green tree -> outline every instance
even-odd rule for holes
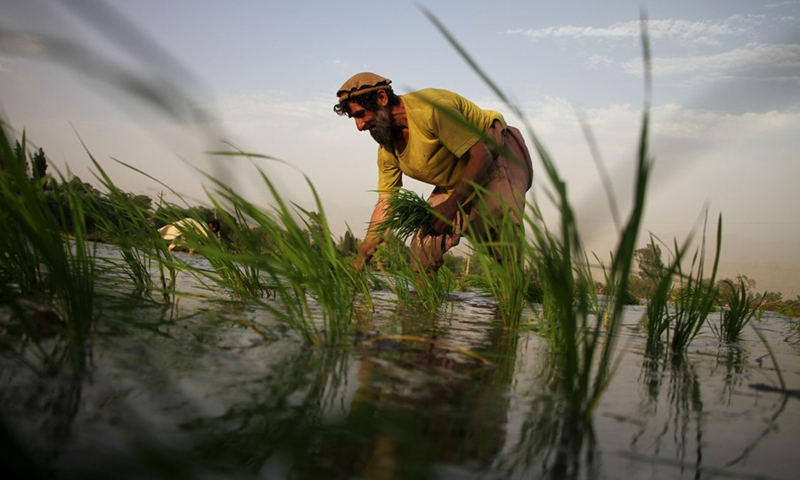
[[[733,279],[723,279],[717,282],[716,286],[718,294],[718,304],[723,304],[736,293],[734,286],[741,285],[748,293],[747,298],[752,303],[756,303],[757,298],[755,293],[756,285],[756,281],[744,275],[738,275]]]
[[[152,205],[153,201],[149,196],[140,194],[138,195],[130,194],[130,201],[138,208],[142,210],[148,211],[152,209]]]
[[[447,252],[444,256],[444,264],[454,275],[459,276],[464,275],[466,271],[467,260],[465,257],[453,254],[452,252]]]
[[[649,298],[648,290],[651,284],[643,280],[639,276],[635,274],[631,274],[629,277],[629,282],[628,286],[629,292],[639,298]]]
[[[647,298],[650,298],[654,292],[658,281],[664,273],[665,267],[661,257],[661,248],[652,241],[646,246],[635,250],[634,255],[639,267],[638,277],[643,281],[644,292]]]
[[[344,256],[348,256],[358,254],[358,242],[356,238],[349,229],[345,233],[340,239],[337,245],[337,251]]]
[[[768,291],[756,296],[757,300],[764,305],[765,308],[772,310],[783,301],[783,297],[782,293],[778,292],[770,292]]]
[[[661,258],[661,250],[659,246],[652,242],[644,247],[635,250],[634,254],[640,269],[639,276],[641,279],[646,281],[659,275],[664,268],[664,264]]]
[[[33,157],[32,162],[32,178],[35,180],[39,180],[45,178],[48,166],[46,157],[43,148],[40,147]]]

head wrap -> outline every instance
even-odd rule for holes
[[[370,72],[363,72],[355,75],[348,79],[337,92],[338,100],[341,102],[355,96],[372,91],[390,88],[391,80]]]

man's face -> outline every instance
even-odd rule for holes
[[[360,131],[368,130],[373,139],[382,146],[389,147],[393,147],[393,121],[392,116],[388,107],[379,107],[377,111],[368,110],[352,101],[349,106],[350,117],[355,120],[357,129]]]

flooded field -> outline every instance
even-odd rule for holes
[[[0,367],[2,416],[34,454],[34,463],[58,478],[375,478],[468,479],[553,478],[753,478],[792,479],[800,467],[800,345],[793,320],[768,313],[755,326],[765,337],[781,369],[776,371],[767,349],[750,327],[739,346],[720,345],[708,327],[695,339],[683,360],[644,357],[645,336],[640,327],[645,307],[628,307],[619,343],[615,375],[590,424],[578,427],[564,415],[564,401],[558,391],[553,355],[543,337],[532,328],[509,334],[495,317],[496,303],[484,294],[454,292],[437,316],[399,308],[389,292],[375,292],[374,309],[361,312],[362,331],[345,347],[309,347],[262,309],[229,301],[225,296],[204,290],[189,276],[180,274],[178,289],[193,293],[166,307],[139,301],[134,304],[114,290],[103,293],[104,305],[88,350],[89,369],[85,375],[39,376],[17,358],[5,356]],[[538,305],[525,312],[534,326]],[[779,392],[779,373],[790,393]]]

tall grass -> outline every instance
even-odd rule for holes
[[[675,272],[682,259],[683,249],[676,249],[675,260],[667,266],[649,273],[649,277],[654,286],[651,296],[648,300],[644,322],[647,340],[646,347],[646,354],[651,357],[658,357],[663,352],[664,346],[662,339],[666,333],[668,337],[671,318],[669,311],[669,296],[672,289]],[[655,245],[655,239],[651,234],[651,245]]]
[[[672,336],[670,347],[673,354],[682,354],[701,329],[712,309],[717,296],[715,283],[721,251],[722,219],[721,214],[718,221],[716,247],[711,276],[704,279],[705,265],[705,232],[700,246],[693,255],[690,269],[686,274],[678,261],[676,265],[680,283],[674,303],[674,314],[672,320]]]
[[[727,308],[723,307],[720,312],[719,322],[716,331],[721,341],[728,343],[733,343],[738,342],[746,325],[753,319],[760,317],[760,308],[763,303],[754,304],[753,300],[749,295],[747,288],[743,279],[739,278],[737,282],[726,279],[723,283],[728,287],[725,292],[721,295],[721,299],[727,304]]]
[[[167,302],[174,296],[178,269],[164,241],[152,222],[149,212],[137,206],[126,193],[116,186],[110,177],[91,153],[85,149],[96,170],[95,176],[107,191],[106,211],[95,210],[89,213],[97,223],[97,228],[117,246],[124,262],[121,266],[111,261],[112,267],[121,267],[133,284],[135,291],[146,294],[155,289],[161,292],[163,300]],[[157,272],[158,284],[155,283],[151,273],[154,268]]]
[[[78,192],[69,186],[58,191],[58,196],[48,195],[47,179],[28,179],[23,158],[17,158],[4,125],[0,125],[0,152],[5,168],[0,171],[0,208],[3,230],[0,234],[0,276],[5,288],[14,293],[7,295],[34,348],[48,371],[55,371],[65,361],[77,372],[85,368],[87,339],[94,321],[95,250],[93,244],[87,240],[85,224],[86,214]],[[56,318],[50,317],[48,321],[57,325],[64,342],[43,342],[38,332],[41,317],[26,315],[17,300],[20,295],[54,311]],[[26,142],[23,134],[20,151],[25,155]],[[72,233],[68,240],[61,235],[65,228]]]
[[[475,225],[469,225],[467,232],[473,252],[472,258],[477,260],[486,278],[489,290],[497,302],[499,314],[506,328],[512,330],[519,329],[527,298],[528,279],[526,278],[524,248],[525,238],[523,221],[518,222],[513,219],[522,216],[521,212],[512,211],[504,202],[501,207],[502,213],[498,218],[491,215],[483,215],[485,231],[476,231]],[[478,210],[489,209],[488,203],[490,192],[476,185],[475,201]]]
[[[674,250],[671,261],[660,270],[651,272],[651,280],[655,287],[651,297],[648,302],[644,323],[647,336],[646,355],[653,357],[659,357],[667,344],[673,355],[682,355],[704,325],[717,297],[715,282],[721,250],[722,218],[720,214],[718,223],[714,261],[713,259],[711,278],[704,278],[706,263],[706,235],[704,230],[700,246],[696,248],[691,259],[690,269],[686,271],[683,266],[691,241],[691,234],[681,246],[674,240]],[[655,241],[651,235],[651,244]]]
[[[401,237],[394,237],[380,245],[375,258],[380,273],[386,283],[394,294],[400,308],[419,308],[430,313],[437,313],[449,297],[449,292],[454,288],[455,278],[447,267],[443,266],[436,271],[424,271],[418,267],[416,260],[412,259],[410,250],[402,241]]]
[[[238,207],[234,207],[234,213],[233,217],[226,215],[222,217],[222,224],[236,235],[238,246],[243,250],[237,253],[231,252],[216,236],[210,241],[204,241],[194,246],[196,250],[205,256],[213,268],[216,282],[224,287],[236,297],[241,300],[257,299],[265,296],[273,296],[273,285],[263,275],[259,268],[251,263],[240,261],[238,253],[257,252],[264,247],[263,237],[248,227],[248,219]],[[216,208],[222,210],[222,205],[211,194],[209,197]]]
[[[217,203],[229,205],[258,228],[262,229],[271,242],[266,249],[243,252],[236,257],[237,262],[256,269],[266,275],[279,305],[261,299],[260,304],[299,332],[305,340],[315,345],[345,343],[351,330],[355,297],[360,294],[365,302],[370,302],[368,283],[338,253],[319,197],[311,182],[306,179],[315,202],[316,212],[288,204],[282,197],[276,186],[261,169],[256,169],[274,204],[272,211],[267,212],[243,198],[216,178],[208,177],[217,187],[213,194]],[[267,157],[240,152],[216,152],[221,155],[243,156],[254,159]]]

